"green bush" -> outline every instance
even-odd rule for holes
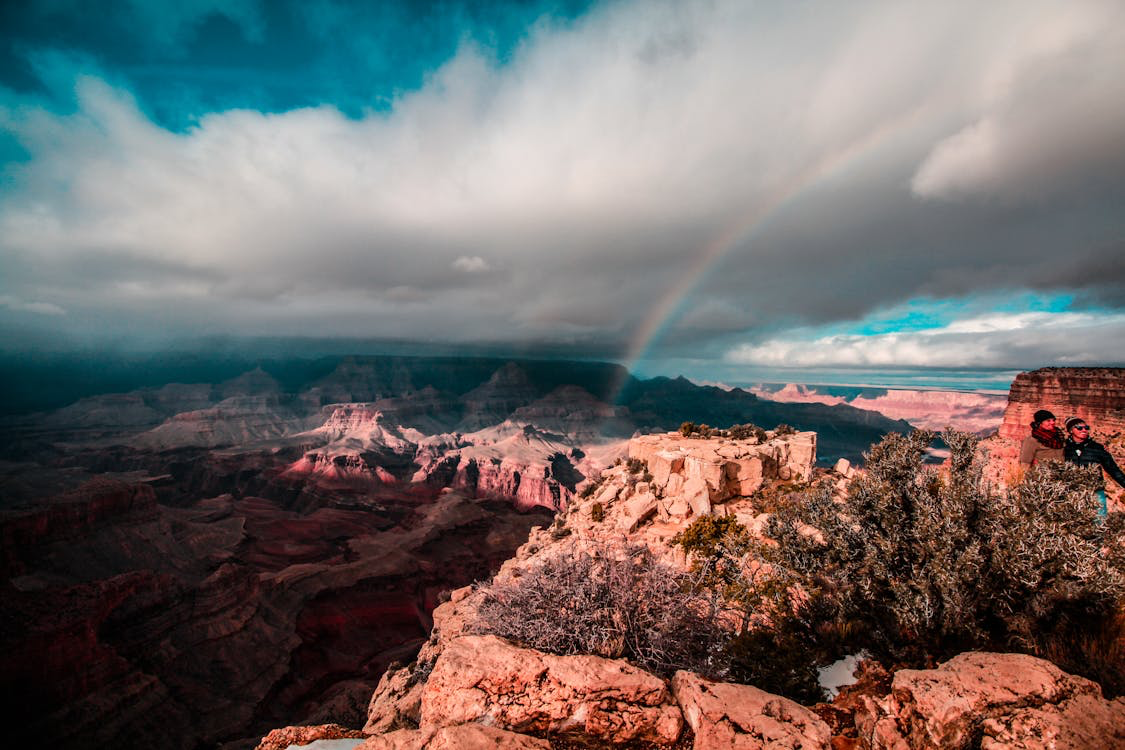
[[[629,458],[626,463],[626,467],[629,473],[634,474],[640,474],[647,471],[647,464],[643,460],[636,458]]]

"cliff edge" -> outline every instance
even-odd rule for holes
[[[595,654],[556,655],[533,650],[491,634],[482,616],[492,590],[550,569],[551,562],[574,560],[595,551],[606,559],[651,555],[667,571],[688,571],[689,558],[670,541],[699,517],[735,517],[755,535],[770,518],[761,500],[821,475],[841,488],[855,471],[842,462],[834,473],[814,469],[816,434],[765,434],[764,439],[694,438],[671,433],[634,438],[629,445],[629,457],[580,490],[571,506],[548,528],[537,528],[488,585],[459,588],[433,613],[434,629],[414,662],[387,670],[370,701],[367,722],[353,743],[364,750],[420,748],[599,748],[603,747],[723,749],[728,748],[1044,748],[1125,747],[1125,698],[1106,700],[1096,682],[1068,674],[1046,661],[1022,654],[965,653],[931,669],[886,673],[866,662],[856,684],[843,689],[833,703],[809,707],[750,685],[720,682],[681,668],[666,678],[619,657],[621,645],[610,640]],[[288,747],[267,736],[259,749]],[[303,729],[306,743],[317,737],[315,728]],[[292,727],[277,736],[293,737]]]

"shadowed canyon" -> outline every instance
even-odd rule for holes
[[[368,698],[388,664],[409,661],[428,636],[441,592],[486,578],[526,540],[529,530],[567,507],[579,482],[624,456],[630,435],[676,428],[682,422],[788,424],[818,433],[818,454],[824,463],[859,454],[887,431],[906,431],[910,425],[846,405],[788,404],[762,400],[744,391],[697,386],[684,379],[637,380],[619,366],[595,363],[350,356],[306,362],[250,362],[240,375],[208,383],[197,370],[162,373],[163,382],[121,392],[88,394],[57,409],[6,416],[3,423],[2,516],[4,608],[0,662],[7,708],[20,719],[17,733],[61,747],[245,747],[273,726],[322,720],[362,723]]]

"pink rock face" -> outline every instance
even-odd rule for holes
[[[788,384],[782,390],[772,392],[763,388],[750,389],[755,395],[768,400],[792,403],[819,403],[827,405],[847,404],[859,409],[877,412],[891,419],[902,419],[919,428],[939,431],[951,426],[959,430],[988,435],[1001,423],[1006,400],[1003,395],[964,392],[891,389],[877,396],[867,397],[860,395],[849,401],[843,397],[820,393],[804,385]]]
[[[358,750],[549,750],[550,744],[544,740],[480,724],[468,724],[427,730],[400,730],[368,739],[356,749]]]
[[[677,739],[682,729],[682,717],[663,681],[621,660],[610,660],[592,656],[556,656],[519,648],[493,636],[465,636],[448,643],[438,659],[422,694],[421,729],[479,721],[510,730],[581,734],[618,744],[635,740],[670,743]]]
[[[685,438],[677,433],[669,433],[636,437],[629,442],[629,457],[645,462],[652,477],[652,487],[665,498],[680,498],[683,502],[669,501],[663,509],[670,515],[681,515],[689,506],[694,515],[710,514],[712,504],[753,494],[768,480],[806,479],[810,477],[816,460],[816,434],[810,431],[787,435],[776,435],[761,444],[751,440]]]
[[[1096,747],[1125,747],[1125,700],[1104,701],[1097,683],[1063,672],[1051,663],[1028,655],[975,652],[960,654],[934,670],[901,670],[895,674],[890,697],[881,702],[868,700],[856,723],[872,748],[908,748],[912,750],[955,750],[972,747],[982,726],[987,743],[980,747],[1003,748]],[[1051,737],[1089,738],[1089,742],[1051,744],[1046,738]]]
[[[814,712],[788,699],[765,692],[753,686],[711,682],[691,672],[680,671],[672,679],[672,689],[685,717],[695,734],[694,750],[750,750],[760,748],[775,750],[810,750],[830,747],[831,730]]]

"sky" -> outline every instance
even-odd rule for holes
[[[940,382],[961,372],[974,383],[1004,383],[1014,372],[1048,365],[1125,365],[1125,2],[748,2],[744,0],[344,2],[340,0],[124,0],[118,3],[42,0],[0,4],[0,351],[182,347],[214,340],[342,340],[433,349],[616,360],[643,374],[680,374],[711,382]]]

